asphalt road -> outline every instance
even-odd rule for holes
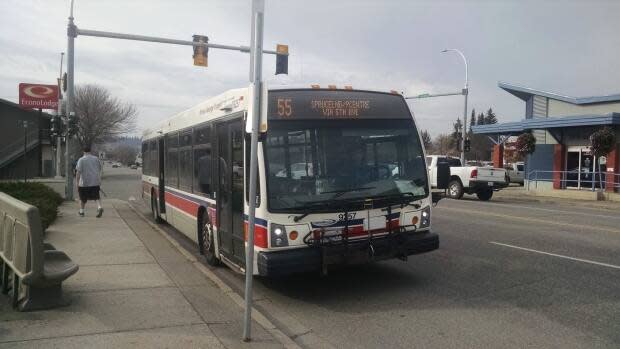
[[[444,200],[433,210],[433,229],[440,234],[441,248],[431,253],[412,257],[406,262],[395,260],[331,271],[328,276],[302,275],[276,280],[257,278],[255,284],[256,295],[272,304],[336,347],[359,348],[538,348],[553,347],[576,348],[620,348],[620,217],[618,210],[587,207],[577,203],[551,203],[521,202],[494,198],[490,203],[473,200]],[[127,200],[131,196],[140,199],[140,186],[128,169],[116,169],[103,179],[109,195]],[[242,290],[244,278],[221,266],[215,272],[237,290]],[[196,254],[196,248],[176,234],[172,228],[164,226],[166,230],[179,239]]]

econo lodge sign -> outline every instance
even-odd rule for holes
[[[19,83],[19,104],[22,108],[45,109],[58,109],[58,98],[59,94],[57,85],[47,85],[37,84]]]

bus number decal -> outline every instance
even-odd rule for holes
[[[348,213],[347,216],[348,216],[347,220],[353,220],[355,217],[356,213],[354,212],[352,213]],[[344,221],[345,219],[345,215],[346,214],[342,213],[338,215],[339,222],[340,221]]]
[[[291,98],[278,98],[277,103],[277,112],[280,117],[290,117],[292,114]]]

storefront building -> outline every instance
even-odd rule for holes
[[[620,140],[620,94],[588,97],[571,97],[500,82],[499,87],[525,102],[525,117],[522,121],[475,126],[471,127],[474,133],[487,135],[499,140],[503,136],[518,135],[529,131],[536,137],[536,151],[527,157],[525,179],[528,190],[561,190],[565,189],[592,190],[601,188],[609,192],[618,191],[620,180],[619,154],[618,143],[608,155],[597,159],[590,151],[590,134],[605,126],[613,129],[616,135],[616,141]],[[494,146],[494,166],[503,166],[503,145],[499,144]]]

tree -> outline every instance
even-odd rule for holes
[[[113,137],[129,133],[135,129],[136,109],[133,104],[123,102],[117,98],[111,96],[110,92],[103,87],[96,85],[84,85],[76,87],[75,96],[75,111],[77,119],[77,137],[82,147],[89,146],[102,142],[107,138]]]
[[[614,131],[608,127],[603,127],[590,135],[591,149],[592,153],[596,156],[597,162],[594,172],[599,172],[596,170],[600,170],[600,159],[602,156],[606,156],[613,150],[616,145],[616,140]],[[600,185],[601,191],[603,188],[603,179],[601,174],[599,174]]]
[[[431,148],[432,144],[432,139],[428,131],[426,130],[422,130],[421,135],[422,141],[424,146],[427,151]]]
[[[452,148],[451,141],[452,143],[451,136],[447,134],[440,134],[435,137],[433,144],[433,148],[435,152],[440,155],[453,155],[457,152]]]
[[[472,127],[476,125],[476,121],[475,108],[471,110],[473,111],[472,112],[470,117],[469,132],[470,133],[472,133]]]
[[[498,122],[497,118],[495,114],[492,110],[492,108],[489,108],[485,116],[484,117],[484,124],[495,124]]]
[[[453,131],[450,136],[451,140],[451,147],[455,148],[456,150],[460,149],[460,144],[462,137],[462,129],[463,125],[461,120],[458,117],[455,123],[453,123]]]
[[[480,113],[477,118],[477,125],[484,125],[485,123],[485,118],[483,113]]]

